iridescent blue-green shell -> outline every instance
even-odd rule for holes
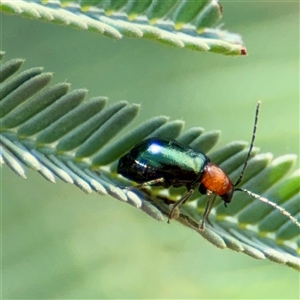
[[[155,179],[164,178],[164,183],[162,185],[166,187],[171,186],[177,187],[182,186],[192,187],[195,183],[200,181],[204,168],[210,161],[208,157],[202,152],[196,151],[189,147],[183,145],[176,141],[159,139],[155,138],[151,138],[143,141],[137,145],[120,159],[118,165],[118,173],[127,178],[138,183],[144,183]]]

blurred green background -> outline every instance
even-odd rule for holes
[[[1,172],[2,210],[2,297],[8,299],[72,299],[160,298],[259,299],[299,299],[299,273],[290,268],[266,261],[259,261],[242,254],[226,250],[222,251],[209,244],[195,233],[174,222],[170,225],[165,222],[157,222],[130,206],[109,197],[102,197],[96,194],[86,195],[74,187],[58,181],[54,186],[35,173],[28,170],[28,180],[19,179],[5,165]],[[55,73],[53,82],[69,81],[73,88],[89,88],[89,96],[104,95],[109,97],[111,102],[123,99],[142,104],[142,110],[134,124],[156,115],[167,115],[173,119],[184,119],[187,127],[202,126],[207,130],[222,129],[222,137],[219,146],[235,140],[250,140],[255,107],[258,100],[262,101],[256,144],[264,152],[273,152],[276,156],[288,153],[299,153],[299,2],[231,2],[223,1],[225,29],[242,34],[250,56],[236,58],[172,48],[151,41],[125,38],[120,41],[114,41],[100,35],[13,16],[1,15],[1,49],[7,51],[6,60],[18,57],[26,58],[25,68],[40,66]]]

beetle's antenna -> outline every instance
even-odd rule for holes
[[[261,201],[270,205],[281,212],[284,215],[290,219],[296,226],[300,228],[300,224],[297,220],[297,219],[293,217],[290,213],[283,208],[279,206],[275,203],[263,197],[248,190],[243,188],[239,188],[234,191],[240,191],[244,192],[253,197]]]
[[[257,125],[258,121],[258,117],[261,101],[258,101],[256,109],[254,124],[253,130],[252,137],[248,153],[244,163],[243,168],[238,179],[234,185],[235,186],[236,186],[240,183],[242,179],[250,157],[253,147],[256,134]]]

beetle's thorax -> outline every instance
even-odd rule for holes
[[[207,190],[212,192],[222,197],[225,202],[230,202],[234,190],[232,181],[224,171],[213,163],[209,163],[205,166],[202,178],[201,183]]]

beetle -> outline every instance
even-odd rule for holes
[[[257,105],[251,143],[242,170],[238,179],[234,184],[227,174],[219,167],[210,161],[209,157],[204,153],[193,149],[174,140],[163,139],[159,138],[149,138],[142,141],[136,145],[126,154],[120,158],[118,163],[117,172],[126,178],[139,184],[136,188],[142,188],[146,186],[161,186],[165,188],[186,186],[188,192],[179,200],[174,204],[170,211],[168,221],[179,216],[179,209],[188,199],[194,192],[197,187],[200,193],[209,195],[208,199],[200,226],[200,230],[204,230],[206,221],[210,224],[208,217],[214,205],[216,196],[220,196],[226,207],[231,201],[235,191],[242,191],[270,205],[279,210],[288,217],[300,228],[300,223],[285,210],[273,202],[254,193],[245,189],[236,187],[241,182],[251,154],[255,138],[260,104],[260,100]]]

